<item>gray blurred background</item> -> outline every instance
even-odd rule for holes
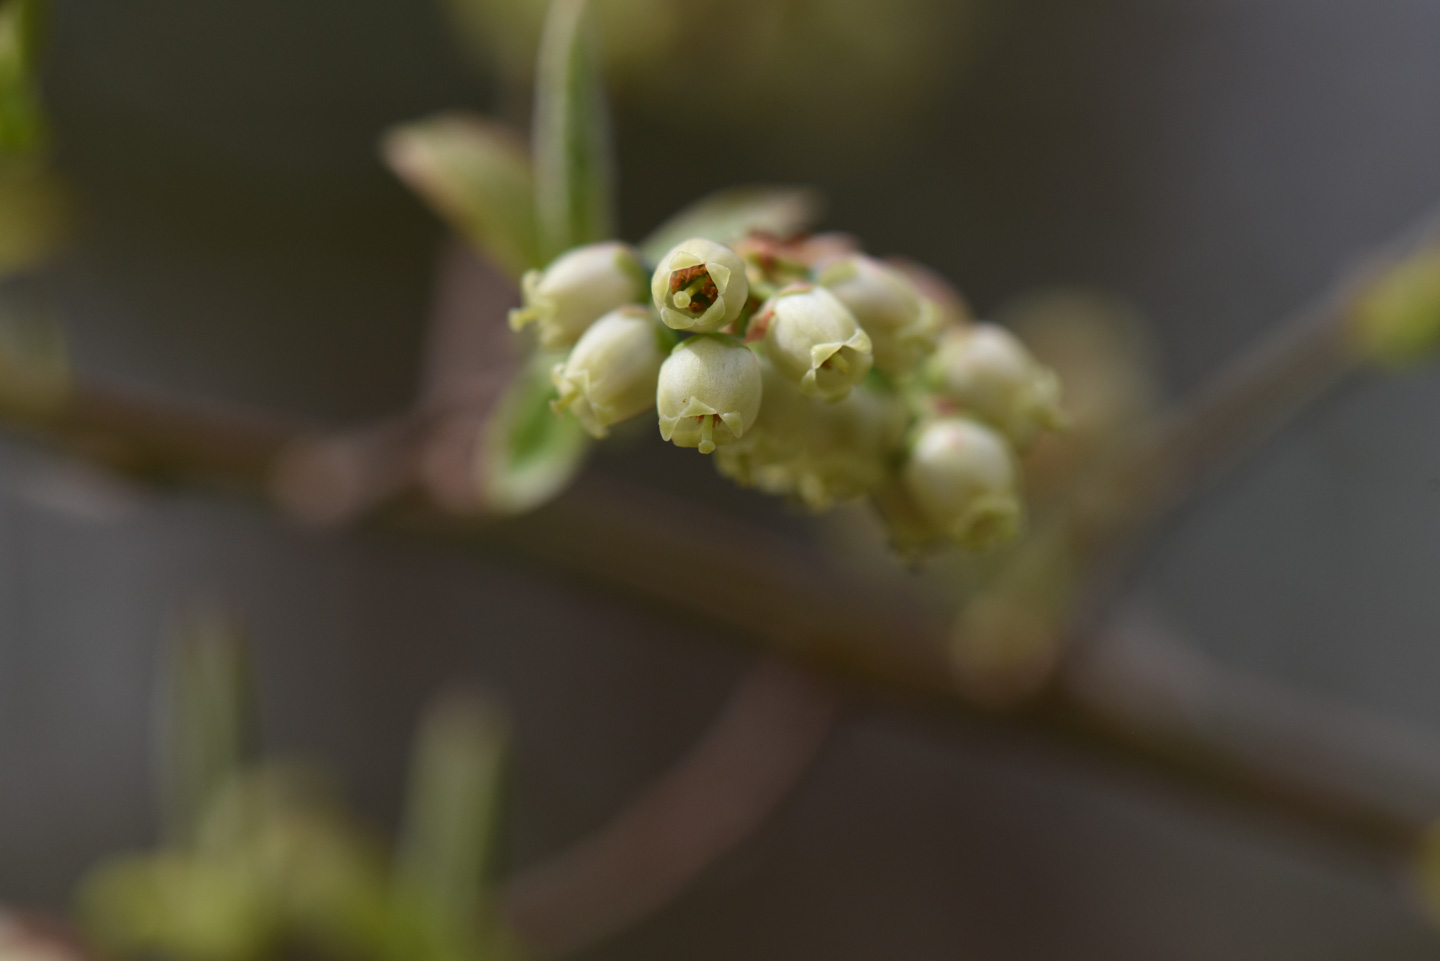
[[[1440,3],[1424,0],[995,0],[977,12],[903,116],[845,124],[844,110],[773,117],[749,135],[681,152],[687,117],[662,98],[617,97],[625,230],[635,237],[698,193],[740,181],[814,182],[831,197],[829,223],[944,270],[984,312],[1032,286],[1097,285],[1129,297],[1155,322],[1166,386],[1183,393],[1326,282],[1339,266],[1440,199]],[[166,628],[188,604],[220,597],[249,616],[257,649],[268,744],[333,764],[362,811],[384,822],[395,817],[406,750],[420,705],[448,679],[470,675],[502,695],[517,720],[517,756],[507,857],[522,866],[585,836],[700,733],[747,662],[738,650],[602,595],[501,561],[376,535],[300,532],[258,509],[206,498],[55,480],[37,454],[5,444],[0,512],[0,901],[60,906],[86,863],[153,837],[148,735],[153,670]],[[60,156],[86,214],[82,241],[52,273],[82,370],[342,425],[401,408],[413,395],[441,227],[376,161],[382,128],[445,107],[515,111],[513,90],[467,58],[438,8],[367,0],[135,1],[56,0],[45,80]],[[595,959],[1215,959],[1440,958],[1440,939],[1366,869],[1320,843],[1015,744],[867,710],[855,712],[804,788],[763,833],[662,914],[587,955]],[[1144,574],[1148,608],[1225,664],[1429,729],[1440,717],[1440,375],[1426,372],[1356,385],[1327,400],[1181,520]],[[687,471],[665,450],[641,455],[639,471]],[[848,69],[840,56],[809,70],[811,80]]]

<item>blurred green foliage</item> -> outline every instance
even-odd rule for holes
[[[248,733],[256,730],[245,645],[234,623],[208,617],[186,626],[173,649],[164,691],[162,764],[172,814],[180,817],[167,842],[154,851],[116,857],[97,866],[83,880],[78,894],[79,918],[97,946],[119,957],[161,957],[179,961],[259,961],[299,949],[309,956],[349,961],[494,961],[516,954],[489,905],[488,873],[506,738],[503,722],[487,704],[472,695],[455,695],[438,702],[421,724],[403,835],[393,859],[381,838],[346,811],[329,782],[308,767],[247,758]]]

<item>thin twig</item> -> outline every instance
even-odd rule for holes
[[[708,518],[695,505],[667,506],[664,498],[589,479],[550,507],[524,519],[464,521],[415,501],[374,518],[383,528],[451,540],[534,561],[549,570],[732,630],[758,648],[931,714],[958,715],[1002,731],[1023,731],[1076,747],[1088,755],[1113,758],[1167,782],[1228,799],[1242,808],[1296,823],[1386,857],[1405,854],[1428,827],[1428,810],[1440,811],[1440,793],[1414,788],[1427,804],[1401,810],[1372,795],[1370,774],[1351,773],[1349,757],[1324,758],[1324,742],[1314,747],[1322,777],[1300,775],[1252,746],[1269,745],[1283,752],[1288,730],[1327,730],[1314,716],[1299,722],[1261,702],[1227,699],[1223,685],[1204,689],[1178,714],[1164,698],[1149,698],[1142,679],[1097,694],[1093,684],[1076,686],[1067,672],[1042,696],[1002,715],[980,711],[957,691],[944,650],[944,626],[926,621],[904,597],[886,596],[826,568],[822,560],[770,533],[730,518]],[[53,424],[52,441],[83,445],[99,421],[109,433],[107,464],[174,481],[188,480],[263,497],[267,462],[284,449],[288,435],[259,420],[184,409],[92,387],[83,406]],[[1429,785],[1431,772],[1397,767],[1386,782]],[[704,588],[684,571],[706,571]],[[205,438],[192,448],[175,438]]]
[[[621,930],[667,903],[698,875],[758,829],[800,782],[829,736],[839,707],[835,690],[815,678],[774,662],[763,662],[747,677],[711,729],[676,766],[647,788],[609,825],[580,845],[515,877],[505,887],[505,915],[529,951],[541,958],[559,957],[579,951]]]

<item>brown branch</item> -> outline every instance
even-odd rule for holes
[[[529,951],[540,957],[559,957],[582,950],[657,910],[687,886],[692,879],[756,831],[799,783],[827,739],[837,713],[838,699],[832,687],[775,662],[764,662],[743,683],[712,728],[675,767],[647,788],[612,822],[583,844],[512,879],[505,887],[505,915]]]
[[[913,597],[830,569],[812,553],[747,523],[591,479],[532,517],[507,520],[460,518],[417,495],[394,496],[404,485],[391,479],[377,484],[351,504],[391,503],[371,517],[381,527],[477,544],[731,630],[766,652],[908,704],[1077,747],[1087,755],[1113,758],[1161,780],[1308,828],[1384,858],[1408,856],[1440,807],[1440,792],[1430,763],[1356,755],[1329,721],[1329,709],[1283,699],[1242,695],[1236,681],[1204,672],[1188,686],[1158,686],[1155,676],[1113,669],[1097,684],[1093,649],[1069,660],[1045,692],[1002,715],[980,712],[958,691],[945,650],[946,626],[929,619]],[[276,420],[170,403],[97,384],[82,384],[64,406],[28,427],[31,436],[144,480],[196,484],[267,499],[277,465],[304,433]],[[1353,288],[1346,284],[1318,309],[1241,365],[1159,434],[1150,462],[1161,480],[1153,508],[1170,507],[1202,476],[1351,365],[1341,332]],[[348,438],[358,477],[372,464],[387,466],[397,437],[408,447],[414,417]],[[682,863],[693,873],[701,859],[693,851]],[[732,837],[735,822],[709,838]],[[432,455],[419,444],[420,461]],[[638,901],[616,909],[634,912]]]
[[[1440,206],[1420,217],[1410,228],[1339,273],[1336,281],[1313,301],[1275,327],[1273,332],[1228,364],[1195,395],[1160,421],[1145,454],[1158,485],[1155,506],[1162,512],[1185,499],[1286,422],[1308,402],[1361,368],[1363,358],[1358,354],[1350,327],[1355,303],[1375,279],[1422,248],[1440,239]]]
[[[374,518],[388,529],[444,538],[532,560],[555,572],[732,630],[758,648],[899,703],[1073,746],[1089,756],[1112,758],[1149,775],[1324,834],[1387,857],[1404,855],[1420,838],[1440,804],[1429,767],[1396,765],[1382,781],[1406,786],[1406,801],[1374,796],[1374,774],[1342,751],[1330,756],[1323,735],[1311,748],[1312,763],[1286,767],[1293,731],[1329,732],[1324,711],[1274,707],[1259,699],[1230,698],[1223,683],[1194,689],[1191,703],[1151,697],[1142,676],[1132,684],[1111,684],[1101,693],[1077,671],[1066,670],[1046,693],[1001,715],[980,711],[957,691],[945,653],[945,628],[918,613],[911,597],[876,594],[872,585],[853,582],[794,544],[731,518],[708,517],[693,504],[680,504],[591,478],[546,509],[523,519],[464,521],[415,501]],[[52,423],[47,438],[70,448],[87,447],[97,424],[108,432],[106,463],[147,477],[186,480],[264,496],[267,463],[283,450],[290,436],[259,419],[179,408],[91,387],[82,406]],[[705,570],[707,583],[727,588],[698,590],[686,570]]]

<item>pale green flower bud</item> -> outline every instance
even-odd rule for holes
[[[1054,372],[1037,361],[1021,341],[1002,326],[980,323],[948,331],[929,364],[930,384],[936,393],[1004,433],[1022,450],[1043,430],[1058,428],[1064,421],[1059,402],[1060,384]]]
[[[812,511],[824,511],[838,502],[861,497],[879,486],[903,440],[907,412],[903,403],[893,395],[860,388],[837,403],[824,403],[805,396],[767,360],[761,359],[764,403],[752,430],[741,440],[717,452],[716,467],[741,486],[756,487],[768,493],[795,497]]]
[[[608,427],[650,409],[655,402],[657,380],[660,368],[674,342],[674,335],[659,323],[645,307],[627,305],[612,311],[594,322],[579,339],[565,361],[554,366],[550,376],[559,394],[550,406],[557,414],[570,410],[593,437],[603,438],[608,435]]]
[[[902,480],[920,514],[959,546],[983,551],[1015,537],[1024,516],[1018,488],[1018,469],[1010,448],[1002,436],[979,422],[960,417],[944,417],[927,422],[920,428],[902,472]]]
[[[532,323],[536,324],[541,346],[547,349],[562,349],[574,343],[596,319],[620,306],[643,300],[644,272],[637,253],[629,246],[619,242],[603,242],[575,248],[561,255],[542,271],[531,270],[522,277],[523,307],[510,311],[509,326],[517,331]]]
[[[741,437],[755,422],[760,411],[763,388],[759,359],[736,338],[727,335],[707,334],[689,338],[678,344],[661,366],[656,393],[661,437],[681,447],[693,447],[706,454]]]
[[[913,282],[893,266],[863,255],[853,255],[829,264],[819,275],[819,282],[847,307],[872,340],[875,367],[891,377],[905,377],[914,371],[922,359],[932,351],[941,330],[942,320],[937,305],[921,294]]]
[[[767,354],[778,371],[797,385],[803,394],[828,401],[839,401],[866,376],[873,363],[871,339],[847,308],[829,290],[810,284],[796,284],[779,292],[762,307],[752,322],[748,340],[763,336]]]
[[[721,244],[700,237],[678,244],[661,261],[652,277],[651,291],[654,304],[665,324],[671,328],[699,333],[719,331],[739,318],[749,298],[749,286],[744,262],[736,252]]]

